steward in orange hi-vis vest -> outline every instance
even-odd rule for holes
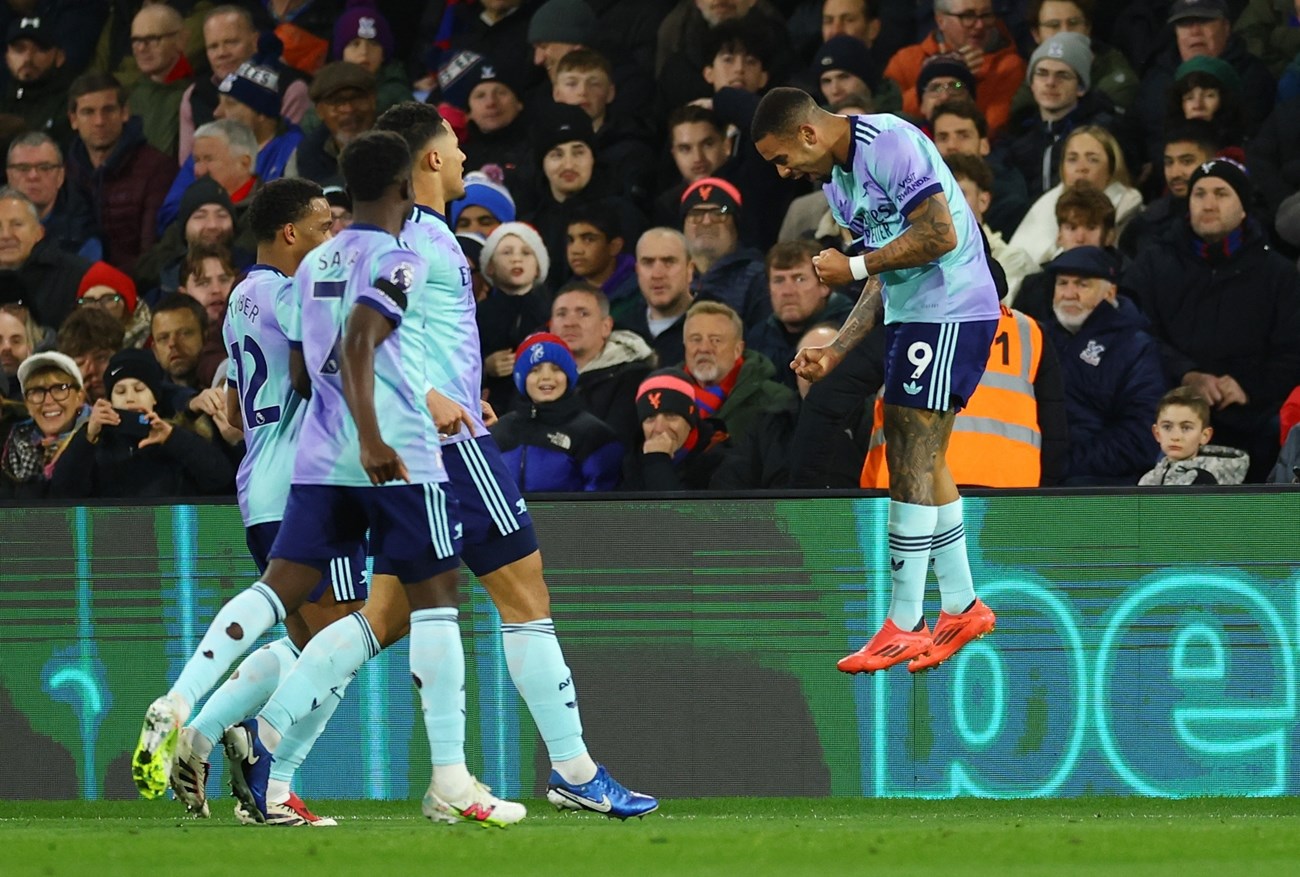
[[[990,352],[987,368],[970,400],[957,414],[947,453],[948,464],[956,484],[987,487],[1038,487],[1041,480],[1041,437],[1034,383],[1038,375],[1044,340],[1040,326],[1026,315],[1003,306]],[[877,396],[870,444],[860,478],[862,488],[889,488],[889,477],[885,463],[884,408],[881,396]]]

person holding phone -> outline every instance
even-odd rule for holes
[[[54,470],[50,493],[52,497],[79,498],[178,497],[219,494],[231,491],[235,467],[212,439],[217,432],[207,415],[166,418],[159,405],[164,374],[151,352],[129,348],[112,356],[104,376],[107,398],[96,401],[83,427],[77,431]]]

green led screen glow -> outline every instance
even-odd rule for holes
[[[1148,493],[967,498],[967,531],[978,589],[998,615],[998,630],[931,674],[913,677],[901,666],[874,677],[840,675],[834,663],[874,633],[888,605],[886,500],[874,498],[541,502],[532,505],[543,547],[558,633],[575,677],[588,745],[627,785],[660,795],[870,796],[1278,795],[1300,793],[1296,696],[1300,619],[1300,496],[1294,493]],[[0,508],[0,798],[95,798],[134,797],[127,763],[145,707],[174,678],[220,604],[255,579],[237,510],[226,505],[137,508]],[[430,775],[427,748],[402,644],[363,668],[295,784],[304,797],[412,798],[421,795]],[[470,767],[506,796],[541,794],[549,767],[544,749],[505,669],[495,613],[483,590],[467,576],[461,617],[466,649]],[[215,763],[209,791],[221,793],[222,766]],[[931,580],[926,614],[937,616],[937,592]]]

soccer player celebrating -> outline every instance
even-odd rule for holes
[[[237,492],[249,548],[260,574],[266,570],[269,553],[283,518],[306,398],[310,393],[299,350],[291,350],[285,327],[296,323],[301,301],[292,277],[306,253],[331,237],[332,216],[322,187],[306,179],[286,178],[267,184],[253,199],[248,218],[258,242],[257,260],[231,294],[222,335],[229,355],[226,411],[233,425],[242,426],[247,449],[237,475]],[[288,635],[249,655],[180,734],[170,783],[178,798],[194,815],[209,816],[205,793],[208,755],[227,728],[260,708],[295,661],[312,634],[360,607],[366,596],[364,552],[359,547],[350,557],[336,558],[305,604],[284,619]],[[304,723],[296,724],[277,754],[272,771],[267,820],[277,825],[335,825],[335,821],[315,816],[289,787],[292,775],[336,708],[340,698],[330,697]],[[296,377],[302,394],[292,387]]]
[[[404,585],[409,607],[411,673],[418,688],[435,767],[429,795],[442,817],[502,825],[524,818],[524,806],[498,799],[469,775],[464,763],[464,660],[457,617],[460,528],[455,499],[442,488],[447,479],[434,426],[425,407],[424,326],[430,318],[430,301],[420,294],[428,266],[395,238],[413,205],[410,152],[402,138],[387,132],[368,132],[344,149],[339,163],[354,201],[354,225],[312,252],[295,275],[303,296],[297,323],[286,327],[290,343],[299,342],[312,387],[284,516],[263,578],[222,607],[171,690],[150,706],[132,764],[143,793],[159,795],[175,753],[177,730],[193,704],[258,636],[304,602],[333,558],[351,554],[369,534],[376,573],[394,575]],[[236,794],[251,814],[266,819],[265,791],[273,753],[292,722],[270,703],[262,721],[251,720],[226,731],[225,744]],[[300,661],[294,668],[346,669],[345,676],[379,651],[378,641],[363,615],[355,613],[323,630],[303,652],[326,656],[324,661]]]
[[[950,172],[929,139],[913,125],[888,114],[841,116],[824,112],[800,89],[775,88],[762,99],[752,122],[752,138],[759,153],[785,178],[821,180],[837,222],[850,231],[861,254],[850,257],[829,248],[813,260],[821,279],[832,286],[866,280],[861,296],[832,343],[800,350],[791,365],[799,376],[814,382],[827,375],[872,328],[883,300],[886,332],[884,400],[886,459],[890,477],[889,538],[893,595],[883,627],[861,650],[837,662],[844,673],[875,672],[906,660],[912,673],[937,666],[968,642],[993,630],[996,616],[975,594],[966,549],[961,500],[944,456],[956,413],[967,401],[983,374],[999,315],[999,302],[979,227]],[[922,613],[928,560],[933,562],[942,598],[942,610],[932,636]]]
[[[398,133],[406,139],[414,159],[412,175],[416,204],[402,232],[402,239],[431,266],[424,285],[413,293],[430,301],[424,360],[431,386],[424,399],[442,437],[444,457],[464,527],[463,559],[494,600],[502,619],[502,634],[507,667],[548,748],[553,768],[548,785],[548,799],[559,808],[594,811],[620,819],[648,814],[659,806],[653,797],[628,790],[592,759],[585,745],[573,682],[555,634],[539,549],[527,507],[484,423],[478,401],[482,364],[470,271],[443,213],[446,203],[463,196],[463,154],[451,128],[431,105],[407,102],[385,111],[375,128]],[[408,610],[405,595],[393,577],[376,574],[363,615],[383,648],[406,635]],[[267,705],[267,713],[284,708],[291,719],[303,718],[315,700],[324,697],[344,680],[337,673],[332,679],[322,674],[312,695],[283,698],[279,689]],[[435,819],[459,817],[455,807],[440,809],[433,791],[425,799],[425,814]],[[299,667],[317,657],[314,647],[304,651]],[[297,682],[301,669],[295,668],[281,690]]]

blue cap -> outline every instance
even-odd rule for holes
[[[1093,246],[1082,246],[1064,251],[1043,267],[1048,273],[1100,278],[1115,283],[1118,278],[1118,268],[1115,258],[1104,248]]]

